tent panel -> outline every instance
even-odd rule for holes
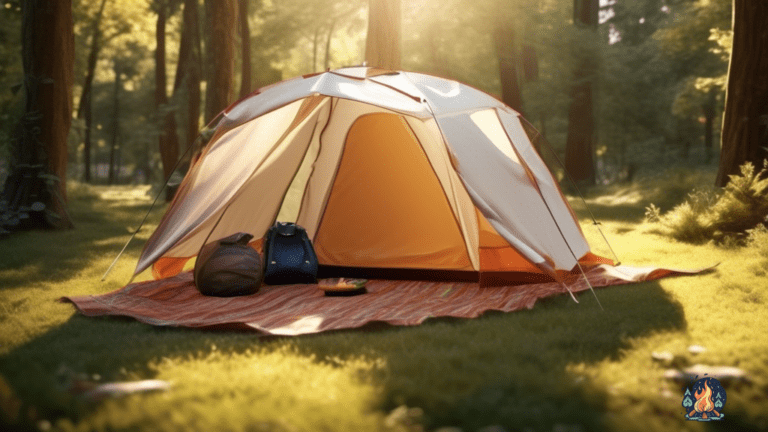
[[[532,183],[524,166],[505,156],[492,142],[493,132],[486,133],[466,112],[454,115],[438,117],[438,122],[449,144],[459,161],[458,171],[469,194],[478,208],[497,232],[530,261],[550,272],[559,269],[570,270],[576,263],[549,212],[536,188]]]
[[[317,120],[311,139],[309,147],[303,160],[286,194],[276,219],[277,221],[288,222],[296,222],[298,217],[303,197],[307,191],[308,181],[313,170],[320,150],[320,137],[329,119],[331,102],[329,100],[318,113]]]
[[[318,118],[323,116],[319,108],[313,115],[305,119],[284,138],[281,143],[255,170],[249,179],[240,189],[223,211],[223,216],[210,219],[200,231],[194,243],[199,246],[211,230],[209,241],[221,238],[236,232],[247,232],[258,238],[262,236],[274,222],[289,186],[307,152]],[[331,101],[326,99],[324,106]]]
[[[297,223],[305,228],[309,237],[314,239],[321,216],[327,202],[333,181],[336,174],[347,134],[354,121],[360,116],[380,112],[394,113],[376,106],[343,99],[334,99],[329,120],[319,138],[319,153],[315,161],[306,186],[307,191],[303,196]]]
[[[454,81],[418,73],[402,72],[425,97],[433,114],[438,117],[455,113],[486,109],[496,107],[500,108],[505,106],[500,101],[481,91],[464,84]]]
[[[551,173],[531,143],[522,125],[519,117],[499,110],[499,118],[521,157],[534,176],[540,192],[568,243],[571,247],[576,257],[580,257],[589,251],[589,246],[584,237],[580,226],[576,217]]]
[[[466,245],[467,253],[474,269],[479,270],[478,244],[478,232],[477,219],[475,213],[475,207],[465,189],[453,167],[441,133],[434,119],[423,120],[412,118],[406,118],[407,122],[426,155],[442,187],[452,211],[456,218]]]
[[[370,80],[355,79],[331,72],[307,77],[298,78],[261,89],[258,93],[247,98],[229,109],[217,127],[223,130],[227,130],[238,126],[254,118],[279,108],[296,100],[315,95],[322,95],[359,101],[401,113],[426,118],[430,116],[429,110],[419,101],[401,92]]]
[[[298,101],[290,105],[247,123],[223,135],[209,147],[199,161],[187,175],[178,195],[164,216],[163,220],[147,242],[137,265],[136,273],[140,273],[171,248],[177,249],[166,256],[182,257],[195,255],[199,249],[194,247],[183,247],[180,243],[182,239],[197,231],[204,222],[220,212],[251,175],[254,169],[279,143],[279,139],[296,117],[304,101]]]
[[[314,244],[320,264],[354,267],[472,270],[472,266],[467,256],[465,244],[442,189],[424,153],[402,117],[393,114],[379,113],[360,117],[351,128],[347,137],[344,152],[320,226],[316,235]]]
[[[269,182],[261,173],[262,187],[269,189],[268,195],[244,195],[249,197],[258,196],[258,199],[245,199],[233,206],[228,205],[239,196],[243,196],[243,191],[249,183],[253,183],[253,176],[268,168],[274,163],[275,157],[281,157],[299,135],[300,147],[292,149],[294,151],[303,154],[317,118],[317,113],[323,104],[329,104],[330,100],[318,104],[316,99],[310,102],[308,98],[290,122],[291,128],[286,128],[278,139],[278,143],[272,146],[267,154],[261,159],[251,160],[251,171],[229,201],[224,203],[203,222],[163,255],[180,257],[196,255],[205,239],[214,240],[238,231],[248,232],[257,236],[261,235],[258,227],[264,224],[268,227],[275,215],[281,201],[280,194],[286,189],[272,190],[280,185],[291,180],[290,174],[295,172],[298,162],[285,172],[272,172]],[[242,134],[239,138],[244,146],[264,138],[259,135]],[[244,225],[247,221],[259,218],[258,226],[250,227]],[[232,225],[229,221],[238,215],[243,216],[243,220]],[[244,205],[258,210],[258,214],[239,208]],[[266,197],[277,195],[277,203],[270,203]],[[247,160],[247,152],[233,157]],[[234,231],[221,233],[224,228],[234,229],[240,227]],[[308,105],[314,106],[314,112],[304,109]],[[241,127],[245,133],[250,122]],[[219,224],[215,232],[210,232],[217,223]],[[232,213],[222,218],[222,213]],[[285,160],[278,165],[284,167]],[[241,129],[237,128],[232,133]]]
[[[480,245],[479,253],[480,257],[480,272],[514,272],[541,273],[541,270],[518,252],[502,237],[498,234],[479,210],[476,210],[476,217],[478,222]]]
[[[517,164],[521,164],[504,129],[500,123],[495,109],[487,109],[489,110],[478,111],[470,115],[471,120],[478,126],[498,150],[504,154],[503,155]]]

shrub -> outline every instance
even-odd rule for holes
[[[741,174],[730,176],[730,181],[720,192],[693,189],[686,201],[662,215],[660,209],[653,204],[646,208],[646,221],[662,225],[662,232],[680,241],[691,243],[702,243],[712,240],[718,244],[728,246],[745,244],[750,230],[767,225],[768,209],[768,160],[765,160],[763,169],[756,173],[753,164],[748,162],[741,166]]]
[[[758,263],[750,269],[756,276],[765,276],[768,272],[768,228],[765,227],[768,225],[768,218],[766,218],[764,223],[748,231],[746,243],[751,253],[758,258]]]

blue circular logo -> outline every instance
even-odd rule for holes
[[[722,385],[716,378],[706,377],[696,381],[691,388],[687,389],[683,397],[682,404],[686,411],[685,417],[689,420],[706,421],[721,420],[724,416],[722,410],[726,402],[726,393]]]

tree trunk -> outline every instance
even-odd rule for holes
[[[209,122],[214,118],[231,103],[233,94],[233,84],[232,79],[234,68],[235,36],[231,30],[237,25],[237,11],[234,0],[206,0],[205,5],[207,29],[206,50],[206,88],[205,121]]]
[[[91,91],[99,52],[101,48],[100,42],[101,32],[99,28],[104,9],[108,0],[102,0],[97,14],[92,24],[92,28],[91,45],[88,57],[86,75],[79,102],[77,114],[77,118],[85,120],[84,153],[84,182],[91,182],[91,141],[92,111]]]
[[[317,58],[318,48],[319,42],[318,44],[320,30],[320,26],[316,26],[314,31],[312,43],[313,47],[312,66],[311,72],[313,73],[317,72]]]
[[[240,26],[239,25],[241,44],[241,79],[240,98],[244,98],[251,93],[251,84],[252,80],[250,44],[250,33],[248,19],[248,0],[239,0],[239,10],[238,15]]]
[[[494,31],[494,40],[499,66],[499,71],[502,90],[502,101],[508,106],[522,113],[522,101],[516,65],[514,45],[515,41],[514,28],[508,23],[498,23]]]
[[[733,44],[729,68],[724,117],[722,131],[719,169],[716,180],[716,186],[725,186],[730,176],[739,173],[739,167],[746,162],[750,162],[757,167],[761,167],[763,159],[768,158],[768,108],[768,32],[768,1],[734,0],[733,7]]]
[[[401,62],[401,0],[369,0],[369,8],[365,58],[368,66],[392,70],[400,70]]]
[[[600,0],[574,0],[574,23],[577,25],[582,25],[592,27],[597,27],[599,16]]]
[[[568,129],[566,143],[565,168],[573,180],[578,183],[595,184],[594,154],[593,145],[595,124],[593,110],[593,104],[592,83],[590,79],[591,70],[587,65],[583,65],[577,72],[576,78],[577,82],[574,86],[571,93],[572,100],[568,115]]]
[[[167,1],[161,0],[158,6],[158,14],[156,28],[156,43],[155,64],[156,68],[155,73],[155,102],[156,110],[161,127],[159,138],[159,146],[164,176],[165,179],[169,178],[172,172],[178,158],[178,138],[176,132],[176,127],[173,113],[168,111],[167,106],[165,59],[165,30],[167,9]]]
[[[706,104],[702,105],[702,112],[705,118],[704,127],[704,139],[705,161],[708,164],[712,159],[713,152],[714,120],[716,110],[714,96]]]
[[[594,150],[595,126],[593,101],[594,85],[594,65],[595,61],[590,53],[584,53],[574,73],[574,82],[571,92],[571,101],[568,117],[568,129],[566,143],[565,167],[571,177],[575,182],[585,184],[595,184]],[[598,0],[574,0],[574,24],[596,29],[598,22]]]
[[[330,24],[326,40],[325,49],[324,66],[324,70],[330,70],[330,48],[333,34],[335,29],[336,19],[333,19]]]
[[[429,68],[436,76],[446,77],[450,76],[450,69],[445,55],[440,48],[444,46],[442,39],[443,30],[438,21],[433,21],[427,28],[423,42],[426,46],[429,57]]]
[[[91,157],[92,153],[91,146],[92,118],[92,112],[91,91],[84,95],[84,101],[82,98],[79,106],[83,107],[84,119],[85,126],[84,139],[84,180],[87,184],[91,182]]]
[[[198,22],[198,9],[197,0],[184,0],[183,24],[178,61],[174,84],[174,99],[181,108],[180,120],[183,125],[183,138],[185,145],[185,149],[192,144],[199,133],[199,126],[201,94],[200,89],[201,74],[200,59],[200,38]]]
[[[66,199],[67,140],[72,118],[72,88],[74,77],[74,44],[72,10],[71,0],[28,0],[21,3],[22,11],[22,55],[24,74],[24,91],[25,99],[24,112],[15,137],[13,168],[23,170],[33,168],[31,181],[43,186],[33,199],[45,207],[45,216],[36,223],[35,227],[51,226],[57,228],[72,228],[73,224],[67,210]],[[29,189],[19,190],[25,186],[18,183],[8,182],[9,190],[3,192],[4,197],[28,194]],[[29,204],[30,196],[23,196],[17,202]]]
[[[116,176],[115,172],[116,152],[118,144],[120,123],[119,118],[120,111],[119,103],[119,99],[121,83],[121,68],[118,62],[114,62],[113,68],[115,76],[113,95],[113,118],[109,165],[108,178],[108,184],[115,184]]]

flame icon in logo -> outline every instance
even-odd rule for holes
[[[724,389],[718,380],[710,377],[707,377],[697,380],[690,389],[686,389],[683,399],[682,404],[686,411],[685,417],[689,420],[706,421],[719,420],[723,418],[722,409],[724,407],[726,399],[726,394]]]

